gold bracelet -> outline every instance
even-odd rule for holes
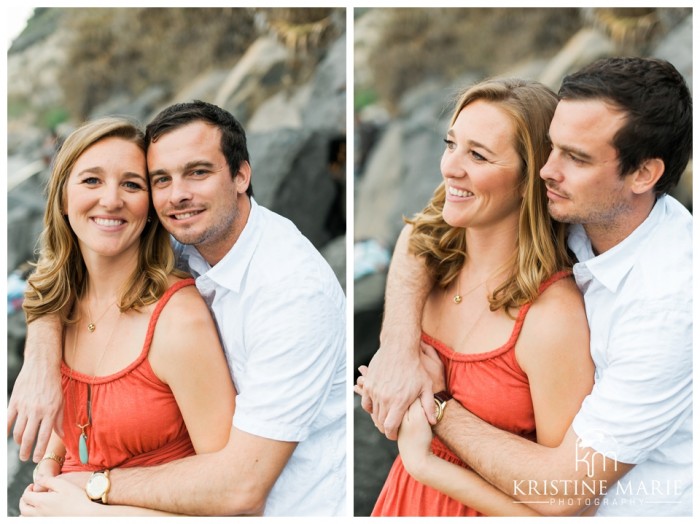
[[[36,483],[37,471],[41,463],[46,460],[53,460],[57,462],[61,467],[65,461],[65,457],[61,457],[51,452],[45,456],[38,462],[33,471],[33,482]]]

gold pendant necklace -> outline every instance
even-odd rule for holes
[[[488,278],[480,283],[475,287],[466,292],[464,295],[461,292],[461,282],[458,278],[458,292],[454,296],[452,301],[456,304],[460,304],[465,296],[467,296],[487,282]]]
[[[462,302],[464,298],[468,296],[473,292],[488,282],[492,278],[498,275],[504,268],[506,264],[500,266],[484,280],[478,284],[474,287],[468,290],[466,293],[462,294],[461,289],[461,281],[460,274],[457,275],[457,284],[458,288],[457,293],[453,297],[453,302],[458,305]]]
[[[86,305],[88,312],[89,319],[89,323],[87,324],[87,328],[90,333],[93,333],[96,329],[96,323],[100,321],[117,301],[116,300],[109,304],[105,311],[100,315],[96,321],[91,320],[93,319],[91,311],[89,304],[89,299],[86,299]]]

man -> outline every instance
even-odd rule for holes
[[[91,476],[90,498],[114,504],[134,505],[185,514],[345,515],[345,298],[337,279],[323,258],[289,221],[258,205],[252,197],[251,174],[244,130],[231,114],[211,104],[197,101],[168,107],[146,129],[147,157],[154,206],[164,226],[179,242],[179,258],[196,278],[196,285],[215,317],[238,395],[229,442],[220,452],[198,455],[153,468],[116,469]],[[22,450],[30,451],[24,441],[39,424],[29,420],[19,401],[30,396],[25,388],[32,383],[32,374],[51,383],[59,377],[55,369],[45,378],[47,364],[34,354],[35,328],[45,329],[53,339],[40,340],[37,346],[51,353],[61,353],[55,342],[61,327],[30,324],[31,328],[23,376],[10,404],[8,426],[19,411],[14,437],[22,439]],[[50,415],[44,415],[41,426],[50,425]],[[75,480],[85,486],[86,475]]]
[[[560,445],[550,449],[493,427],[477,418],[454,400],[437,399],[432,406],[432,381],[420,364],[420,350],[417,346],[422,298],[431,287],[419,260],[406,252],[407,230],[399,239],[387,289],[386,313],[379,350],[360,381],[363,407],[371,413],[377,427],[393,439],[407,405],[419,396],[435,433],[466,463],[505,493],[546,514],[574,514],[597,509],[597,515],[692,515],[692,215],[666,193],[678,183],[692,150],[692,100],[682,76],[668,62],[636,58],[612,58],[595,63],[565,78],[559,93],[561,99],[550,126],[552,152],[540,175],[546,181],[549,212],[555,219],[572,224],[567,242],[577,259],[573,274],[584,297],[591,334],[591,354],[596,365],[596,382]],[[439,423],[433,411],[438,403],[442,416]]]

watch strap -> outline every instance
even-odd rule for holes
[[[444,390],[434,394],[434,400],[436,408],[435,413],[436,420],[436,424],[440,422],[444,416],[444,412],[446,405],[449,400],[453,398],[451,394],[448,391]]]
[[[446,390],[444,390],[434,394],[434,398],[440,401],[441,402],[445,403],[454,397]]]

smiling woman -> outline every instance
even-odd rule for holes
[[[64,209],[71,227],[77,238],[84,258],[91,257],[108,257],[111,263],[121,265],[138,257],[140,236],[145,227],[149,211],[149,200],[144,151],[136,144],[117,137],[111,137],[102,140],[88,148],[77,160],[66,183]]]
[[[228,440],[235,393],[211,315],[188,274],[174,269],[175,262],[169,236],[152,211],[146,167],[144,132],[130,121],[120,118],[105,118],[83,125],[67,138],[56,157],[49,182],[41,251],[36,270],[29,279],[24,306],[28,322],[61,320],[56,340],[63,340],[61,374],[63,405],[63,437],[52,434],[46,454],[34,470],[34,482],[26,489],[19,505],[23,516],[154,513],[150,510],[95,504],[88,499],[106,501],[110,490],[109,469],[116,467],[151,466],[192,455],[220,450]],[[55,478],[60,472],[95,471],[85,495],[83,489]]]
[[[466,90],[458,102],[449,127],[440,167],[443,179],[427,206],[410,220],[402,235],[411,251],[431,274],[434,283],[421,314],[421,361],[431,381],[436,404],[436,422],[440,421],[447,403],[455,401],[493,425],[547,445],[559,444],[580,403],[592,386],[593,368],[588,349],[588,332],[582,300],[569,274],[570,262],[563,243],[564,226],[551,220],[547,212],[544,183],[538,174],[550,151],[546,133],[558,100],[543,84],[515,79],[486,80]],[[376,516],[434,516],[531,515],[536,512],[497,489],[470,470],[432,432],[422,406],[417,400],[403,418],[398,437],[400,456],[395,461],[372,513]],[[360,394],[366,380],[364,376],[357,380]],[[559,330],[548,326],[556,316]],[[565,319],[558,314],[561,309],[568,311]],[[562,364],[563,347],[567,354]],[[565,385],[559,377],[568,377]]]

